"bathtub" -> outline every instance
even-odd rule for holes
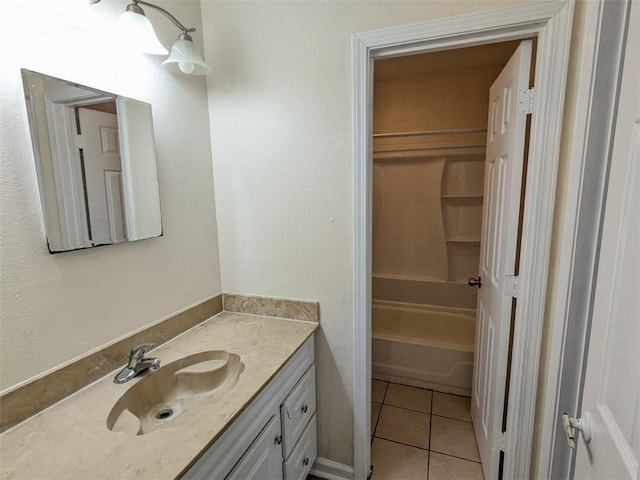
[[[445,307],[381,300],[372,300],[372,376],[377,379],[436,390],[442,392],[470,396],[473,368],[475,328],[475,310],[461,308]]]

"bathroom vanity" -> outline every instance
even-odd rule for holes
[[[213,479],[305,479],[316,458],[316,416],[314,334],[317,323],[227,312],[222,312],[152,351],[163,362],[160,368],[119,385],[113,382],[113,374],[94,383],[0,435],[0,478],[58,478]],[[196,402],[187,397],[195,384],[190,382],[183,401],[173,399],[176,412],[172,418],[160,419],[151,427],[144,423],[143,414],[134,409],[120,420],[119,404],[142,392],[142,397],[166,394],[145,385],[153,385],[152,376],[195,355],[210,355],[217,350],[242,363],[236,383],[217,394],[199,394]],[[208,362],[224,364],[224,354],[205,357]],[[200,373],[193,367],[177,371],[189,381],[189,375]]]
[[[313,338],[309,338],[267,386],[232,425],[225,432],[195,463],[182,478],[187,479],[229,479],[246,480],[305,479],[316,457],[316,418],[315,371],[313,349]]]

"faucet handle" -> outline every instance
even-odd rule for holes
[[[130,353],[130,357],[135,357],[139,359],[143,357],[147,350],[153,348],[155,345],[155,343],[143,343],[137,345],[133,347]]]

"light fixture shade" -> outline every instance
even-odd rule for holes
[[[117,24],[117,28],[122,41],[132,48],[141,53],[145,53],[159,55],[166,55],[169,51],[160,43],[150,22],[144,14],[135,12],[128,9],[120,15]]]
[[[173,44],[170,55],[162,64],[166,70],[172,73],[180,73],[194,75],[205,75],[211,73],[211,68],[205,64],[192,40],[183,33]]]

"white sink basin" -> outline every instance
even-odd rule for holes
[[[222,350],[215,350],[197,353],[175,361],[147,374],[121,396],[109,413],[106,423],[109,430],[136,435],[144,435],[159,429],[178,426],[182,419],[198,413],[199,405],[205,402],[209,403],[229,393],[237,383],[244,366],[239,355]]]

